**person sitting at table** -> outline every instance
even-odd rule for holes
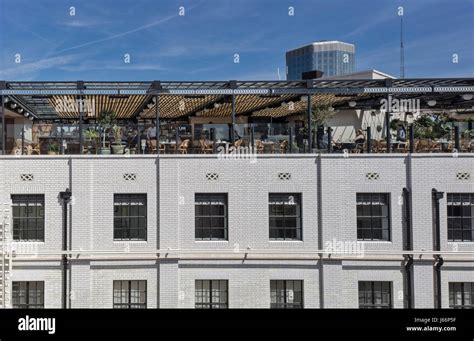
[[[363,129],[358,129],[356,133],[355,142],[357,144],[361,144],[365,143],[365,136],[362,130]]]
[[[406,142],[406,130],[403,124],[399,124],[397,128],[397,135],[396,140],[399,142]]]
[[[150,140],[156,140],[157,138],[157,130],[155,125],[151,125],[147,130],[147,139]]]
[[[137,147],[139,142],[139,136],[138,131],[134,129],[131,134],[130,139],[130,147]]]

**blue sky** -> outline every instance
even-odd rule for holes
[[[0,79],[15,80],[180,80],[278,79],[277,68],[284,80],[286,50],[319,40],[340,40],[356,44],[356,70],[376,69],[397,76],[399,75],[399,20],[396,7],[404,5],[406,78],[429,77],[474,77],[474,0],[239,0],[9,0],[0,0]],[[185,6],[185,16],[178,16],[178,6]],[[288,16],[288,6],[294,6],[295,16]],[[459,63],[452,63],[453,53],[459,54]],[[15,64],[15,54],[21,54],[21,64]],[[239,53],[240,63],[234,63],[234,53]],[[124,63],[124,54],[130,54],[130,63]],[[75,6],[75,16],[70,15],[70,6]]]

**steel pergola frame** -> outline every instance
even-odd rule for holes
[[[275,94],[281,93],[285,94],[294,93],[304,94],[311,93],[336,93],[343,94],[366,93],[396,93],[443,92],[474,92],[474,78],[427,78],[425,79],[380,79],[336,80],[317,79],[305,81],[168,81],[109,82],[105,81],[96,82],[92,81],[51,82],[31,81],[0,81],[3,86],[0,90],[0,95],[132,95],[147,95],[160,93],[173,94]],[[84,89],[78,89],[79,83],[84,85]]]
[[[0,81],[0,95],[2,107],[1,122],[4,127],[4,98],[13,99],[37,120],[68,119],[78,118],[81,128],[84,118],[83,104],[71,117],[60,117],[56,109],[51,104],[51,98],[63,96],[71,98],[83,103],[83,99],[92,98],[102,101],[116,97],[127,98],[132,97],[136,102],[132,109],[128,106],[130,118],[136,118],[142,113],[141,118],[160,120],[160,114],[162,119],[176,119],[196,115],[200,110],[204,110],[228,97],[231,105],[226,105],[225,111],[235,125],[236,115],[265,117],[267,111],[279,111],[278,117],[305,114],[311,132],[311,105],[319,103],[314,99],[323,97],[340,109],[364,109],[368,106],[377,107],[381,100],[391,95],[401,99],[421,99],[423,108],[436,109],[426,105],[429,99],[439,99],[438,109],[474,109],[473,100],[459,101],[459,95],[474,93],[474,78],[426,78],[424,79],[360,79],[342,80],[320,79],[296,81],[240,81],[236,80],[224,81],[113,81]],[[167,116],[166,109],[175,111],[176,101],[170,103],[170,98],[178,98],[204,97],[205,101],[182,113],[172,116]],[[299,98],[297,110],[286,114],[277,108],[290,98]],[[241,109],[237,97],[274,98],[266,102],[259,102]],[[168,98],[168,105],[155,105],[160,102],[160,98]],[[350,101],[356,101],[358,105],[351,108],[346,105]],[[2,141],[3,150],[6,142]]]

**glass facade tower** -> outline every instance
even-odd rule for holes
[[[353,73],[355,65],[355,45],[337,41],[322,41],[291,50],[286,52],[287,80],[297,80],[302,79],[302,73],[309,71],[318,70],[323,72],[323,77],[341,76]]]

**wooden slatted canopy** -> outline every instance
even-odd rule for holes
[[[214,117],[230,117],[232,110],[231,97],[227,95],[213,95],[191,96],[167,95],[159,95],[160,118],[171,119],[185,118],[189,116]],[[86,95],[83,101],[83,118],[88,119],[95,119],[102,110],[111,110],[115,112],[118,119],[130,119],[136,117],[140,117],[144,119],[154,119],[156,115],[156,105],[152,100],[151,96],[140,95],[120,96],[96,95]],[[296,115],[306,110],[306,96],[296,96],[292,94],[284,95],[236,95],[235,104],[235,111],[237,116],[242,115],[260,117],[271,117],[275,118]],[[59,119],[79,119],[80,102],[76,96],[70,95],[63,96],[55,95],[48,98],[48,103]],[[312,103],[316,105],[321,104],[333,105],[350,100],[357,96],[337,96],[331,94],[312,95]]]
[[[298,114],[306,110],[307,103],[304,99],[305,95],[311,95],[313,105],[328,104],[341,108],[346,107],[349,101],[357,101],[356,109],[371,105],[377,108],[381,99],[392,93],[399,98],[419,98],[423,107],[430,99],[437,102],[433,110],[441,108],[446,109],[473,108],[473,101],[465,99],[462,94],[474,94],[474,78],[428,79],[389,79],[341,80],[319,79],[307,81],[182,81],[106,82],[20,82],[0,81],[0,95],[8,97],[17,103],[39,120],[48,120],[57,118],[70,119],[79,119],[79,112],[77,98],[84,98],[84,118],[95,118],[100,110],[107,109],[115,111],[120,119],[140,118],[155,118],[155,105],[152,100],[155,95],[159,95],[160,116],[165,119],[185,118],[189,116],[226,117],[231,115],[230,95],[235,95],[236,115],[264,117],[283,117]]]
[[[124,119],[131,118],[142,106],[144,101],[147,96],[140,95],[124,96],[112,96],[102,95],[94,96],[90,95],[88,96],[84,96],[83,105],[84,118],[97,118],[99,113],[103,110],[111,110],[116,113],[118,119]],[[79,117],[79,109],[81,101],[77,100],[76,96],[53,96],[48,99],[51,106],[57,114],[58,118],[74,119]]]

